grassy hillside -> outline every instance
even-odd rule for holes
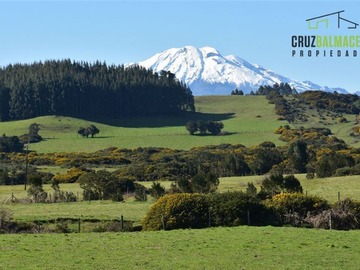
[[[69,117],[49,116],[19,121],[0,123],[0,133],[8,135],[20,135],[26,133],[30,124],[35,122],[41,125],[40,135],[45,138],[43,142],[31,145],[29,149],[41,152],[91,152],[113,146],[123,148],[150,147],[166,147],[180,149],[189,149],[196,146],[215,145],[223,143],[242,144],[249,146],[255,145],[267,140],[273,141],[277,144],[283,144],[273,132],[278,126],[285,123],[275,120],[279,117],[274,113],[274,105],[269,104],[264,96],[204,96],[196,98],[196,105],[197,113],[184,115],[179,117],[174,116],[158,117],[130,117],[113,120],[105,119],[98,119],[94,121],[83,120]],[[188,120],[200,120],[198,119],[220,121],[224,123],[224,130],[234,134],[223,136],[189,136],[185,129],[185,125]],[[77,129],[88,126],[93,123],[101,130],[97,138],[90,139],[82,138],[77,135]]]
[[[360,231],[331,231],[289,228],[257,227],[249,227],[244,226],[229,228],[215,228],[199,230],[186,230],[130,233],[97,233],[65,234],[3,235],[0,240],[1,248],[0,264],[2,269],[358,269],[358,263],[357,258],[360,251],[360,242],[353,240],[360,237]]]
[[[333,135],[339,138],[344,140],[347,144],[353,147],[360,147],[360,140],[351,136],[350,135],[354,126],[355,121],[355,115],[344,114],[343,116],[348,119],[348,123],[340,123],[335,119],[330,116],[326,116],[320,117],[315,112],[313,113],[310,109],[306,113],[308,116],[308,121],[304,122],[299,121],[293,124],[297,128],[302,126],[307,128],[312,127],[318,127],[329,128],[332,132]]]
[[[285,97],[289,106],[292,107],[291,111],[297,111],[293,125],[297,128],[302,126],[307,128],[312,127],[316,127],[329,128],[335,136],[344,140],[349,145],[356,147],[360,147],[360,142],[359,138],[355,138],[350,135],[354,126],[358,124],[356,122],[357,114],[349,114],[351,110],[349,108],[355,105],[349,99],[347,104],[343,99],[346,97],[342,95],[337,96],[333,96],[329,93],[321,92],[313,92],[309,91],[296,96],[289,96]],[[348,107],[347,113],[340,113],[335,111],[341,111],[340,108],[344,111],[344,107]],[[321,106],[317,103],[323,104],[327,104],[328,101],[329,106]],[[333,101],[329,103],[329,99]],[[304,96],[306,97],[304,101]]]

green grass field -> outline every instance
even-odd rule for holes
[[[60,218],[69,218],[92,219],[107,220],[120,219],[121,215],[126,220],[134,221],[137,224],[139,224],[148,210],[154,202],[151,198],[148,202],[136,202],[132,200],[127,200],[124,202],[100,201],[90,201],[92,202],[85,201],[69,203],[49,203],[27,204],[8,204],[1,207],[11,210],[13,214],[13,219],[19,221],[50,220]]]
[[[150,195],[147,202],[138,202],[134,201],[133,197],[126,198],[125,202],[99,201],[82,201],[82,190],[77,183],[72,184],[61,184],[60,186],[62,191],[72,191],[81,201],[69,203],[12,203],[2,204],[0,207],[12,210],[13,219],[21,221],[47,220],[61,218],[99,219],[104,220],[119,219],[122,214],[126,220],[130,220],[139,223],[154,202]],[[0,202],[2,203],[8,199],[13,195],[18,199],[23,199],[28,197],[23,185],[17,185],[15,186],[0,186]],[[44,189],[49,195],[53,193],[52,187],[48,184],[44,185]]]
[[[241,144],[248,146],[256,145],[264,141],[272,141],[279,145],[285,144],[278,140],[278,136],[272,132],[281,125],[289,124],[285,121],[277,121],[278,117],[274,112],[274,105],[269,104],[264,96],[195,96],[196,114],[185,114],[181,116],[169,116],[157,117],[153,116],[143,117],[131,117],[115,119],[100,119],[89,121],[70,117],[54,116],[45,116],[26,120],[7,122],[0,122],[0,133],[8,135],[19,135],[27,133],[29,125],[35,122],[41,125],[40,135],[45,139],[42,143],[30,144],[30,149],[40,152],[92,152],[113,146],[121,148],[152,147],[167,147],[177,149],[189,149],[196,146],[217,145],[222,143]],[[329,116],[322,120],[317,116],[311,116],[314,112],[308,111],[309,120],[305,122],[296,122],[295,127],[326,127],[331,129],[334,135],[344,140],[350,145],[356,147],[360,147],[360,140],[354,138],[349,135],[354,123],[354,115],[343,115],[350,121],[346,123],[338,123],[337,119],[333,119]],[[221,121],[225,124],[224,130],[234,134],[223,136],[190,136],[185,129],[185,125],[188,120],[200,120],[198,119]],[[94,123],[100,130],[100,134],[95,138],[84,139],[77,135],[77,129],[88,126]]]
[[[358,259],[360,252],[360,231],[331,231],[293,228],[253,227],[242,226],[230,228],[216,228],[197,230],[185,230],[150,232],[124,233],[98,233],[64,234],[2,235],[0,239],[0,247],[1,251],[0,264],[0,269],[277,269],[359,269]]]
[[[195,98],[197,114],[185,114],[180,117],[173,116],[159,117],[131,117],[112,120],[106,120],[89,121],[68,117],[48,116],[25,120],[9,122],[0,122],[0,133],[8,135],[20,135],[28,132],[29,125],[35,122],[41,125],[40,134],[46,141],[30,145],[30,149],[40,152],[92,152],[112,146],[123,148],[150,147],[166,147],[178,149],[189,149],[196,146],[217,145],[222,143],[241,144],[248,146],[255,145],[267,140],[273,141],[279,145],[283,144],[273,132],[277,127],[287,122],[277,121],[278,116],[274,112],[274,105],[269,104],[264,96],[204,96]],[[224,122],[224,130],[235,134],[223,136],[190,136],[185,129],[186,122],[192,119],[215,120]],[[77,129],[94,124],[101,130],[97,138],[82,138],[77,135]]]
[[[99,219],[103,220],[116,219],[123,215],[125,219],[140,223],[148,210],[154,202],[154,199],[148,196],[148,202],[135,202],[132,198],[128,198],[123,202],[119,203],[110,201],[82,201],[71,203],[61,203],[17,204],[2,204],[2,207],[9,209],[13,212],[13,218],[16,220],[30,221],[37,220],[46,220],[55,219],[59,217],[64,218]],[[338,192],[340,192],[340,200],[348,197],[356,200],[360,200],[360,176],[355,176],[337,177],[307,180],[305,175],[296,175],[301,182],[305,193],[322,197],[332,203],[338,201]],[[236,177],[220,178],[220,184],[217,192],[237,191],[241,190],[245,191],[248,182],[254,183],[258,189],[263,176],[248,176],[244,177]],[[0,186],[0,203],[4,202],[13,193],[16,198],[21,199],[27,196],[23,186]],[[72,184],[60,184],[61,190],[67,191],[71,191],[82,199],[82,190],[77,183]],[[44,189],[50,194],[53,192],[50,185],[44,185]],[[140,182],[149,189],[153,182]],[[171,182],[160,182],[167,189],[169,189]]]
[[[350,198],[356,200],[360,200],[360,176],[358,175],[339,177],[320,178],[310,179],[306,179],[306,174],[299,174],[295,175],[300,181],[303,188],[303,192],[309,195],[319,196],[327,200],[332,203],[338,201],[338,192],[340,192],[340,199]],[[247,183],[250,182],[254,183],[259,192],[260,189],[260,184],[264,176],[246,176],[244,177],[236,177],[220,178],[220,182],[219,189],[220,192],[233,191],[239,190],[246,191]]]
[[[215,228],[199,230],[184,230],[152,232],[122,233],[40,234],[3,235],[0,238],[0,269],[359,269],[357,260],[360,250],[359,231],[346,232],[289,228],[255,227],[242,226],[234,228]],[[277,128],[288,123],[277,120],[278,116],[274,114],[274,106],[269,104],[265,97],[257,96],[210,96],[196,98],[197,113],[179,117],[138,117],[90,121],[67,117],[49,116],[20,121],[0,123],[0,132],[9,135],[20,135],[26,133],[29,125],[35,122],[41,125],[40,135],[44,137],[45,141],[31,145],[29,149],[41,152],[92,152],[112,146],[123,148],[150,147],[166,147],[180,149],[189,149],[193,147],[226,143],[250,146],[266,141],[272,141],[279,145],[284,145],[273,132]],[[45,204],[1,204],[0,206],[12,210],[14,220],[22,221],[47,220],[61,218],[99,219],[104,220],[124,218],[139,224],[154,201],[150,196],[148,202],[135,202],[132,197],[121,203],[106,201],[81,201],[73,203]],[[360,176],[353,176],[307,180],[304,175],[298,175],[305,193],[320,196],[332,202],[338,201],[338,191],[341,199],[349,197],[360,201]],[[224,136],[189,136],[184,128],[186,121],[196,119],[223,121],[225,130],[234,134]],[[248,182],[253,182],[258,188],[263,176],[221,178],[218,191],[223,192],[239,190],[245,190]],[[339,124],[334,123],[325,127],[331,128],[334,134],[356,147],[359,143],[347,135],[353,123]],[[13,195],[17,198],[26,198],[26,193],[23,186],[0,186],[0,204]],[[100,129],[99,137],[91,139],[80,138],[77,134],[78,127],[94,124]],[[60,184],[61,190],[74,192],[81,199],[82,191],[78,184]],[[45,167],[41,169],[57,173],[65,171],[58,167]],[[317,119],[312,119],[303,126],[317,126]],[[45,184],[45,190],[52,194],[50,186]],[[170,188],[170,182],[162,182],[166,188]],[[150,188],[152,182],[141,183]]]

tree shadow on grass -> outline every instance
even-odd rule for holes
[[[101,136],[95,135],[94,137],[88,136],[90,137],[83,137],[79,136],[79,138],[90,139],[105,139],[103,138],[107,139],[105,138],[111,138],[115,136]]]
[[[107,125],[119,127],[139,128],[144,127],[158,127],[185,126],[187,122],[191,120],[195,121],[199,120],[210,121],[222,121],[233,118],[235,114],[233,113],[223,113],[217,114],[209,113],[187,112],[183,112],[178,114],[158,115],[139,115],[122,116],[116,119],[90,118],[85,118],[84,120]]]
[[[101,139],[112,138],[115,136],[99,136],[95,135],[94,137],[88,136],[90,137],[83,137],[79,135],[78,134],[78,138],[91,139]],[[60,139],[57,137],[46,137],[41,140],[43,141],[48,141]]]
[[[238,134],[238,132],[234,132],[222,131],[221,133],[216,135],[208,133],[203,134],[197,133],[196,133],[191,136],[202,137],[216,137],[227,136],[231,135]]]

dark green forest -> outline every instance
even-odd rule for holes
[[[59,115],[81,117],[114,117],[130,115],[153,114],[162,114],[177,113],[181,111],[194,111],[194,99],[190,89],[176,79],[174,74],[164,71],[158,74],[139,66],[126,67],[122,65],[118,66],[97,62],[92,64],[85,62],[74,62],[70,60],[52,61],[29,64],[14,64],[0,69],[0,121],[24,119],[47,115]]]

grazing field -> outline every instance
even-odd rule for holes
[[[278,135],[273,133],[275,129],[286,122],[277,120],[278,116],[274,113],[274,105],[269,104],[264,96],[204,96],[195,98],[196,108],[196,113],[185,113],[181,116],[151,117],[131,117],[108,120],[99,119],[92,121],[83,120],[70,117],[52,116],[39,117],[32,119],[8,122],[0,122],[0,133],[8,135],[20,135],[28,132],[29,125],[35,122],[39,124],[41,129],[39,133],[46,141],[30,145],[30,149],[40,152],[92,152],[113,146],[121,148],[152,147],[166,147],[178,149],[189,149],[197,146],[216,145],[224,143],[241,144],[248,146],[256,145],[264,141],[271,140],[278,145],[285,144],[278,140]],[[224,136],[190,136],[185,129],[186,121],[191,120],[201,120],[223,121],[224,130],[232,134]],[[96,138],[82,138],[77,133],[78,128],[88,126],[93,123],[100,131]]]
[[[144,202],[138,202],[134,201],[133,197],[128,198],[123,202],[101,201],[83,201],[64,203],[12,203],[2,204],[13,195],[17,199],[23,199],[28,197],[23,185],[18,185],[14,186],[0,186],[0,207],[12,210],[13,218],[18,221],[51,220],[49,219],[64,218],[99,219],[104,220],[119,219],[122,214],[124,219],[133,221],[138,224],[155,201],[149,196],[148,201]],[[82,190],[77,183],[72,184],[61,184],[60,186],[62,191],[72,191],[78,198],[78,200],[82,200]],[[53,190],[49,184],[44,185],[44,189],[48,194],[52,194]]]
[[[337,177],[306,179],[306,174],[299,174],[295,175],[300,181],[303,188],[303,192],[309,195],[314,195],[319,196],[331,202],[336,202],[338,199],[338,192],[340,192],[340,199],[349,198],[354,199],[360,201],[360,175]],[[247,183],[250,182],[254,183],[259,192],[261,182],[264,178],[264,176],[246,176],[244,177],[234,177],[220,178],[220,184],[218,188],[220,192],[232,191],[241,190],[246,191]]]
[[[331,231],[282,227],[284,228],[264,227],[243,227],[215,228],[196,230],[185,230],[129,233],[107,233],[4,235],[0,238],[0,246],[1,250],[0,263],[2,269],[302,269],[358,269],[358,256],[360,252],[360,231]]]
[[[90,202],[86,201],[67,203],[48,203],[26,204],[8,204],[1,207],[9,209],[13,212],[13,218],[18,221],[50,220],[60,218],[69,218],[92,219],[106,220],[119,219],[122,214],[125,220],[133,221],[138,225],[144,217],[146,213],[153,203],[152,199],[146,202],[136,202],[132,200],[128,200],[124,202],[100,201],[92,201]]]
[[[15,220],[22,220],[26,221],[39,220],[48,220],[60,217],[65,218],[98,219],[118,219],[122,214],[126,220],[131,220],[138,224],[154,202],[153,198],[148,195],[148,201],[144,202],[135,202],[133,198],[128,198],[123,202],[119,203],[110,201],[82,201],[71,203],[44,203],[34,204],[30,203],[26,204],[2,204],[2,207],[9,209],[13,212]],[[340,200],[348,197],[356,200],[360,200],[360,176],[354,176],[337,177],[307,180],[304,174],[296,175],[300,181],[303,187],[305,193],[322,197],[332,203],[338,201],[338,192],[340,192]],[[244,177],[234,177],[220,178],[219,192],[236,191],[241,190],[245,191],[248,182],[252,182],[260,191],[260,183],[264,176],[248,176]],[[18,200],[27,196],[23,186],[0,186],[0,202],[2,203],[13,194]],[[67,191],[71,191],[75,194],[82,200],[82,190],[77,183],[72,184],[60,184],[61,190]],[[44,185],[44,189],[50,194],[53,192],[50,185]],[[167,189],[169,190],[171,182],[160,182]],[[140,182],[149,189],[153,182]]]
[[[27,192],[28,191],[24,190],[24,185],[13,185],[15,186],[7,185],[1,185],[0,188],[0,201],[1,203],[8,199],[12,196],[12,194],[18,199],[23,199],[27,197]],[[64,191],[70,191],[77,195],[78,199],[82,200],[82,191],[83,191],[77,183],[73,183],[75,184],[60,184],[61,190]],[[44,186],[43,184],[43,189],[50,194],[55,190],[52,189],[50,184],[45,184]],[[28,185],[27,188],[29,187]]]

